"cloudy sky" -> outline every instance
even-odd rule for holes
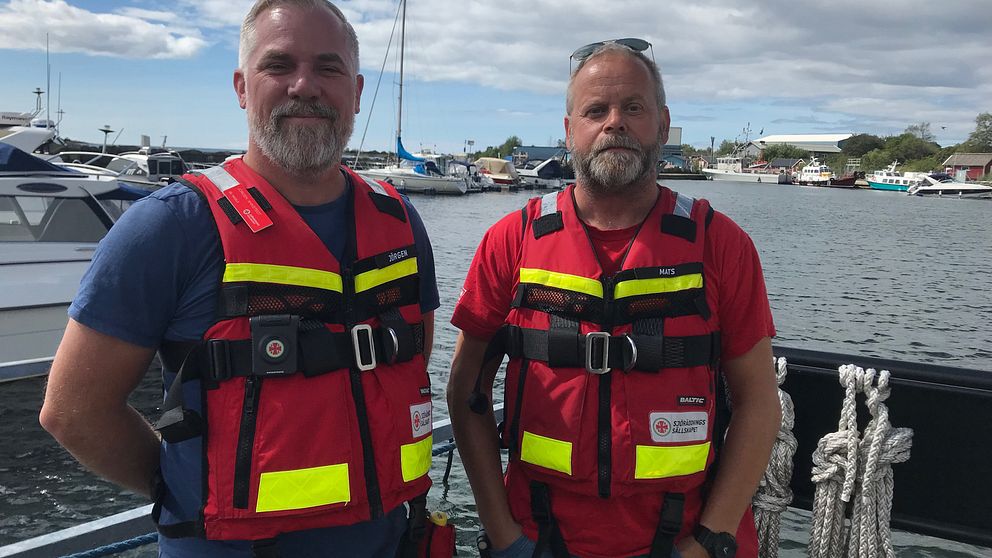
[[[735,137],[750,123],[752,134],[825,133],[899,133],[912,123],[928,121],[940,144],[960,143],[973,129],[976,114],[992,111],[992,6],[988,0],[751,0],[697,0],[678,3],[644,0],[408,0],[404,142],[411,151],[427,146],[449,152],[461,151],[470,138],[477,148],[498,144],[515,133],[527,144],[545,145],[562,137],[563,93],[569,70],[569,55],[576,47],[598,40],[627,36],[647,38],[664,73],[674,125],[683,127],[683,141],[701,147]],[[0,0],[0,111],[32,111],[36,86],[46,90],[46,33],[50,49],[52,120],[61,99],[63,136],[97,142],[103,124],[121,132],[118,143],[137,144],[140,133],[151,136],[153,143],[185,147],[244,148],[247,130],[232,89],[238,28],[251,0]],[[396,126],[396,56],[385,57],[399,0],[351,0],[338,3],[358,30],[366,88],[351,147],[358,146],[367,124],[365,148],[388,149]],[[386,70],[372,107],[381,67]]]

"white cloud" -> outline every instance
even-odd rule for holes
[[[123,9],[118,13],[97,13],[72,6],[64,0],[12,0],[5,6],[0,6],[0,49],[41,50],[46,49],[46,34],[52,52],[71,52],[102,56],[161,59],[190,57],[208,45],[197,30],[177,26],[182,21],[167,12],[129,8]]]

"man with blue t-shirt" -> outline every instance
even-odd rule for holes
[[[389,186],[366,180],[340,164],[363,90],[356,33],[337,7],[325,0],[258,0],[244,20],[234,87],[250,124],[247,154],[163,188],[130,208],[99,246],[69,312],[70,320],[50,373],[41,422],[84,466],[112,482],[154,499],[161,556],[362,556],[391,558],[414,531],[429,486],[431,391],[426,368],[433,337],[433,314],[439,303],[431,248],[423,223],[409,201]],[[162,417],[153,427],[126,402],[158,351],[168,392]]]

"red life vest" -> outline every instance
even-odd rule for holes
[[[597,498],[671,492],[687,494],[683,525],[692,525],[699,519],[699,489],[714,458],[715,374],[720,344],[716,318],[709,310],[716,305],[715,293],[705,285],[703,269],[706,224],[710,205],[660,187],[657,203],[638,230],[616,274],[605,277],[574,205],[573,188],[534,199],[524,208],[525,226],[516,294],[502,334],[510,359],[506,374],[503,443],[511,451],[507,475],[520,474],[548,485],[552,498],[557,489],[588,496],[589,517],[594,517]],[[530,491],[510,488],[511,509],[530,509]],[[623,536],[649,544],[655,531],[624,532]]]
[[[355,261],[344,269],[284,197],[237,158],[222,166],[184,177],[206,198],[217,226],[225,258],[218,319],[184,363],[181,375],[201,377],[204,427],[179,435],[164,436],[174,451],[182,451],[181,439],[204,434],[202,461],[203,478],[187,478],[203,485],[202,521],[185,533],[218,540],[265,539],[290,531],[351,524],[374,518],[428,491],[432,443],[430,383],[422,354],[423,334],[415,244],[405,206],[393,187],[367,181],[345,168],[353,188],[349,243]],[[253,233],[247,219],[257,226],[271,220],[272,225]]]

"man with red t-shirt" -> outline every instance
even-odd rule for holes
[[[641,39],[620,39],[581,47],[571,57],[578,63],[569,83],[564,124],[577,178],[577,185],[530,201],[524,209],[502,218],[482,239],[451,322],[460,329],[447,395],[456,437],[494,557],[553,556],[756,557],[757,543],[749,503],[767,463],[780,419],[770,339],[775,333],[758,256],[749,237],[730,219],[699,201],[657,185],[655,164],[668,136],[670,118],[657,65],[642,53],[651,45]],[[503,354],[510,357],[504,385],[504,422],[497,431],[491,407],[493,381]],[[732,415],[723,408],[723,381],[731,395]],[[504,478],[498,446],[510,452]]]

